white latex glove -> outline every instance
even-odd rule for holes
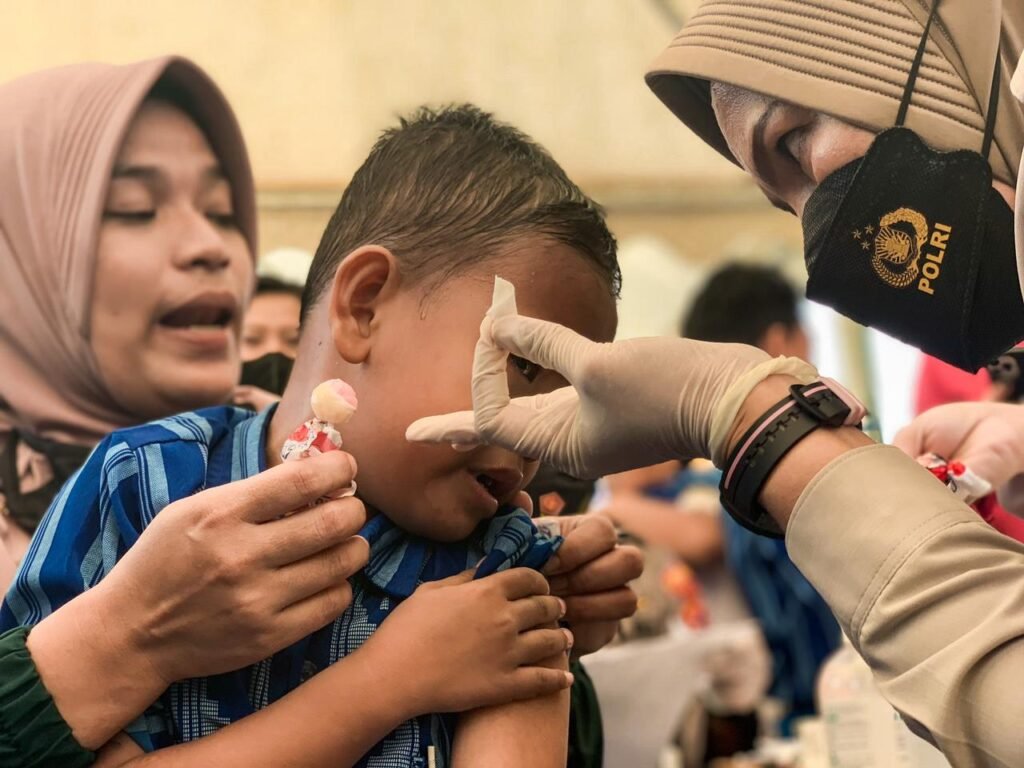
[[[414,421],[405,434],[410,441],[449,443],[457,446],[489,442],[553,465],[576,477],[589,478],[649,465],[675,458],[708,457],[721,464],[724,460],[725,443],[739,408],[752,388],[770,374],[784,373],[810,383],[817,374],[810,365],[792,358],[771,359],[762,351],[745,345],[707,343],[678,338],[644,338],[604,344],[595,343],[562,326],[518,315],[512,285],[497,277],[493,304],[484,319],[475,355],[472,383],[474,410]],[[547,394],[510,400],[507,377],[507,357],[509,352],[561,374],[572,385]]]
[[[996,488],[1000,503],[1011,512],[1024,517],[1024,405],[990,402],[963,402],[935,407],[918,416],[895,436],[893,443],[913,458],[930,452],[950,461],[957,461]]]

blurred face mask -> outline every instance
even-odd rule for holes
[[[280,352],[274,352],[243,363],[241,373],[240,384],[254,386],[277,395],[282,395],[294,364],[294,359]]]
[[[807,202],[802,218],[808,279],[807,297],[829,306],[857,322],[879,330],[959,368],[974,372],[1024,338],[1024,307],[1017,277],[1012,210],[992,186],[992,174],[987,158],[991,144],[999,91],[999,62],[997,58],[981,151],[936,152],[903,124],[938,1],[933,6],[911,70],[894,127],[879,133],[864,157],[847,164],[823,180]]]

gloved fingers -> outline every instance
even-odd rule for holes
[[[971,443],[984,445],[986,441],[977,439],[974,434],[983,423],[987,416],[994,415],[998,418],[1009,418],[1005,409],[1017,407],[1003,404],[984,402],[985,403],[949,403],[928,410],[914,418],[910,423],[898,431],[892,443],[913,458],[926,453],[933,453],[947,460],[967,460],[960,453],[972,447]]]
[[[478,428],[478,414],[468,410],[424,417],[413,422],[406,430],[406,439],[412,442],[435,443],[449,443],[458,449],[470,449],[484,443],[494,442],[531,458],[544,458],[547,453],[543,449],[552,432],[538,427],[547,425],[552,427],[560,421],[570,417],[577,407],[578,397],[572,387],[563,387],[551,393],[513,398],[498,412],[492,413],[490,422],[483,428]]]
[[[448,443],[458,447],[472,448],[483,442],[476,428],[475,415],[473,411],[468,410],[421,418],[412,423],[406,430],[406,439],[411,442],[438,443]]]
[[[495,344],[505,350],[550,370],[556,371],[572,384],[579,384],[584,372],[583,363],[588,353],[601,346],[570,329],[558,324],[519,315],[494,318],[490,328],[490,334]]]
[[[575,408],[576,396],[571,387],[566,387],[551,393],[512,399],[499,410],[490,409],[486,417],[477,407],[476,416],[477,431],[487,443],[498,445],[525,457],[552,462],[561,467],[564,462],[556,455],[561,445],[555,438],[566,418],[571,418],[572,414],[566,412],[566,407]],[[566,398],[566,389],[572,396]]]
[[[492,326],[494,321],[503,317],[517,316],[514,285],[496,275],[493,290],[492,301],[481,323],[479,336],[475,349],[472,376],[472,389],[473,405],[478,425],[489,423],[493,417],[508,405],[510,400],[507,371],[508,352],[497,345],[492,336]]]
[[[491,336],[492,318],[488,315],[483,319],[480,329],[480,335],[475,348],[472,378],[471,382],[473,406],[478,425],[486,425],[511,403],[508,383],[507,362],[508,353],[497,346]]]

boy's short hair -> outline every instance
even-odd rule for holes
[[[698,293],[681,325],[682,336],[700,341],[742,343],[757,346],[770,326],[781,323],[791,330],[798,325],[797,293],[778,269],[759,265],[733,263],[723,267],[711,275]]]
[[[539,235],[575,248],[607,280],[612,296],[618,296],[621,281],[616,242],[607,227],[603,209],[577,187],[546,150],[519,131],[469,104],[436,109],[422,108],[382,134],[348,186],[328,224],[315,255],[303,295],[303,319],[331,283],[338,265],[352,250],[371,243],[389,248],[400,263],[404,278],[415,282],[428,278],[438,283],[525,235]]]

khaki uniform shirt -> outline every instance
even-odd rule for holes
[[[1024,546],[998,533],[926,471],[895,448],[876,444],[847,453],[822,470],[800,496],[786,532],[791,558],[826,599],[854,646],[871,666],[883,695],[921,732],[923,727],[955,766],[1024,766]]]

